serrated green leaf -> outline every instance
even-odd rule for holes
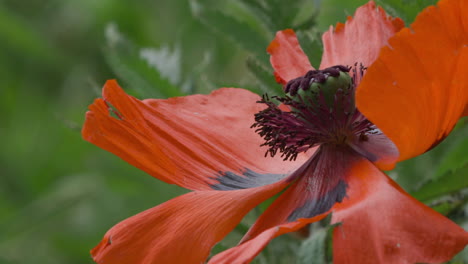
[[[441,214],[446,215],[448,215],[453,212],[453,211],[459,209],[463,202],[462,200],[452,200],[448,199],[448,200],[438,202],[434,204],[429,204],[430,207]]]
[[[462,163],[453,167],[459,167],[463,166],[466,155],[458,156],[453,163],[449,160],[452,156],[451,151],[458,151],[458,147],[465,138],[468,131],[468,122],[461,120],[447,138],[434,148],[427,152],[421,155],[406,161],[400,162],[394,171],[390,172],[390,175],[396,176],[396,181],[409,192],[415,192],[426,183],[437,179],[447,174],[452,169],[447,165],[443,165],[443,168],[438,168],[442,164],[450,164],[449,166],[457,163],[455,161],[459,161]]]
[[[300,31],[296,32],[299,42],[301,47],[309,58],[309,60],[314,68],[319,68],[323,51],[323,46],[321,40],[321,35],[317,30],[312,29],[307,31]]]
[[[268,57],[265,49],[268,45],[268,41],[262,37],[262,35],[254,30],[246,24],[239,21],[216,10],[212,10],[199,2],[195,1],[191,1],[192,11],[197,18],[206,26],[216,33],[221,35],[252,54],[262,63],[266,65],[268,62]]]
[[[294,25],[294,29],[299,30],[306,30],[311,29],[314,25],[315,27],[316,21],[316,16],[314,15],[312,16],[311,16],[304,21],[299,24],[295,26]]]
[[[436,172],[434,176],[437,179],[450,172],[453,172],[467,165],[468,163],[468,157],[467,153],[468,147],[468,138],[463,135],[468,135],[468,122],[463,122],[463,121],[458,124],[456,128],[453,132],[459,135],[447,151],[439,165]]]
[[[281,30],[287,28],[293,27],[293,22],[299,12],[301,5],[300,1],[290,1],[276,0],[272,0],[273,3],[269,5],[271,11],[270,16],[274,18],[276,22],[277,28],[276,30]]]
[[[326,259],[327,229],[329,228],[322,228],[320,229],[316,229],[309,238],[304,241],[301,245],[298,252],[298,259],[297,264],[326,264]]]
[[[465,188],[468,188],[468,183],[467,179],[468,171],[468,166],[464,166],[464,167],[452,172],[447,173],[446,175],[435,180],[430,181],[424,185],[417,191],[412,193],[413,196],[419,200],[423,201],[457,192]]]
[[[278,27],[274,18],[270,16],[270,13],[266,5],[260,1],[244,0],[240,0],[247,8],[251,13],[255,14],[255,15],[262,24],[268,28],[271,34],[274,34]]]
[[[140,55],[139,49],[119,32],[114,24],[111,24],[106,28],[107,46],[104,50],[104,54],[107,62],[118,77],[129,85],[129,88],[133,89],[141,96],[147,98],[161,98],[179,96],[183,95],[179,88],[171,83],[168,78],[164,78],[159,71]]]
[[[316,10],[310,7],[314,5],[309,2],[303,1],[283,1],[273,0],[267,3],[263,1],[240,0],[258,19],[260,23],[264,24],[273,36],[277,31],[289,28],[294,28],[295,30],[304,29],[302,30],[309,29],[315,24],[317,14]]]
[[[334,25],[338,22],[345,22],[347,17],[348,16],[352,16],[357,8],[367,3],[369,0],[329,0],[325,1],[321,1],[321,4],[319,8],[319,13],[317,19],[317,26],[320,31],[324,31],[328,29],[330,25]]]
[[[282,93],[282,89],[281,85],[276,82],[273,74],[273,70],[268,70],[259,63],[255,58],[251,57],[250,56],[247,60],[246,64],[251,73],[254,75],[259,82],[260,83],[261,91],[270,93],[272,95],[276,94],[280,94]]]
[[[415,17],[425,8],[430,5],[435,5],[437,2],[437,0],[376,0],[377,4],[382,6],[386,12],[395,17],[399,17],[403,19],[407,26],[413,22]]]

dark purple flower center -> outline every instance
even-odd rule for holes
[[[370,133],[378,133],[377,128],[356,109],[354,99],[355,89],[366,68],[356,65],[351,68],[339,65],[322,70],[313,70],[308,72],[303,76],[289,81],[284,88],[286,94],[282,97],[278,96],[270,97],[265,94],[260,102],[268,107],[255,115],[255,122],[252,126],[258,134],[264,138],[265,142],[261,146],[269,146],[265,155],[275,156],[279,151],[284,160],[293,160],[297,157],[298,153],[307,151],[309,148],[323,144],[340,145],[347,145],[351,142],[367,140]],[[353,78],[348,74],[351,69],[353,73]],[[282,103],[282,107],[277,105]]]

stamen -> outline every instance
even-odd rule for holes
[[[292,80],[286,84],[285,89],[286,96],[281,97],[275,96],[270,98],[265,94],[258,103],[264,104],[268,107],[255,115],[255,122],[252,126],[258,134],[264,138],[265,142],[260,146],[268,146],[265,156],[275,156],[279,151],[284,160],[295,160],[298,154],[320,144],[331,144],[340,145],[347,144],[357,137],[361,140],[366,140],[366,135],[375,130],[375,126],[369,121],[355,108],[354,99],[354,90],[358,82],[364,73],[365,68],[361,66],[358,70],[357,63],[353,69],[353,79],[348,74],[351,68],[339,65],[322,70],[313,70],[308,72],[303,76]],[[276,103],[280,103],[288,107],[290,111],[282,111]]]

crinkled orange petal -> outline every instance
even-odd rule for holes
[[[163,100],[155,99],[141,101],[126,94],[113,79],[104,84],[103,99],[97,99],[89,108],[82,133],[84,139],[116,155],[160,180],[194,190],[202,190],[211,189],[211,185],[219,183],[216,179],[221,173],[229,172],[242,175],[247,168],[257,173],[288,173],[303,162],[301,158],[294,162],[283,162],[281,157],[271,158],[264,158],[265,149],[260,147],[264,140],[249,127],[254,123],[254,114],[263,108],[258,102],[259,96],[243,89],[225,88],[215,91],[208,95],[194,95]],[[109,114],[109,107],[115,108],[115,118]]]
[[[416,263],[441,263],[447,261],[464,248],[468,243],[468,233],[447,218],[413,198],[366,159],[362,159],[351,168],[350,175],[348,179],[348,196],[343,202],[336,205],[332,214],[332,223],[342,223],[335,228],[333,236],[333,255],[334,263],[363,264],[383,263],[387,264]]]
[[[104,238],[91,252],[94,260],[99,264],[142,264],[165,263],[203,263],[208,258],[211,248],[233,229],[249,211],[263,201],[280,191],[287,186],[287,182],[284,181],[256,188],[230,191],[197,191],[182,195],[158,206],[140,213],[117,224],[105,234]]]
[[[398,147],[401,161],[419,155],[436,145],[448,135],[463,112],[468,102],[468,46],[468,2],[463,0],[441,0],[436,7],[432,6],[421,12],[411,26],[402,30],[389,40],[390,47],[384,47],[375,63],[368,70],[357,90],[356,98],[358,107],[363,114],[383,131]]]
[[[347,148],[328,146],[321,146],[314,156],[288,178],[293,179],[297,179],[286,191],[279,196],[257,220],[244,237],[242,243],[255,237],[270,228],[295,221],[301,218],[310,218],[320,215],[325,216],[337,201],[341,201],[346,195],[346,172],[359,154]]]
[[[274,202],[260,217],[243,238],[240,245],[234,248],[225,251],[215,256],[209,263],[248,263],[274,238],[284,233],[297,231],[309,223],[318,221],[326,217],[337,200],[341,201],[346,195],[346,183],[347,173],[354,162],[361,159],[359,155],[351,149],[331,146],[323,146],[318,149],[312,158],[290,176],[288,180],[297,180],[280,196]]]
[[[349,17],[345,24],[338,23],[335,29],[331,26],[329,31],[325,32],[322,37],[324,49],[320,67],[321,69],[335,65],[345,65],[352,66],[356,63],[361,63],[366,67],[372,64],[377,57],[381,48],[388,43],[386,41],[404,26],[402,19],[389,17],[381,7],[376,7],[374,1],[370,2],[358,8],[355,13],[354,18]]]
[[[283,234],[297,231],[306,226],[307,224],[318,221],[324,218],[327,215],[320,215],[313,218],[307,219],[300,219],[294,222],[284,224],[270,228],[266,230],[254,238],[246,242],[235,247],[229,249],[218,254],[211,258],[208,264],[246,264],[251,262],[267,245],[271,240]]]
[[[380,133],[374,134],[370,133],[366,136],[366,140],[362,140],[358,137],[352,140],[349,144],[355,151],[372,162],[380,169],[385,170],[392,170],[395,166],[398,160],[399,156],[398,150],[392,141],[387,138],[384,134]]]
[[[314,69],[311,65],[307,56],[301,48],[295,33],[292,29],[287,29],[282,31],[278,31],[274,39],[267,48],[267,51],[270,55],[270,61],[273,68],[276,79],[278,83],[285,84],[290,80],[303,75],[308,71]]]

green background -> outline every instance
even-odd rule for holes
[[[186,192],[177,186],[164,184],[122,161],[117,157],[82,140],[80,132],[87,106],[100,95],[100,89],[106,80],[116,78],[127,91],[140,98],[156,97],[161,98],[194,93],[205,93],[222,86],[244,87],[260,93],[267,91],[274,93],[280,88],[274,81],[265,50],[275,31],[287,28],[297,29],[301,41],[312,62],[317,66],[321,56],[320,34],[338,21],[342,22],[366,1],[358,0],[261,1],[249,0],[214,1],[162,0],[154,1],[93,0],[71,1],[64,0],[28,1],[2,0],[0,6],[0,264],[32,263],[63,264],[93,263],[88,252],[109,228],[121,220]],[[419,199],[467,227],[467,171],[468,127],[464,119],[445,142],[427,154],[401,164],[389,174]],[[314,236],[304,242],[286,235],[277,239],[256,259],[256,263],[307,263],[312,255],[315,263],[327,263],[330,257],[327,229],[316,224]],[[378,0],[390,14],[401,16],[409,24],[423,7],[436,1]],[[254,211],[227,239],[215,247],[215,252],[234,245],[260,210]],[[456,257],[455,263],[465,263],[467,252]]]

